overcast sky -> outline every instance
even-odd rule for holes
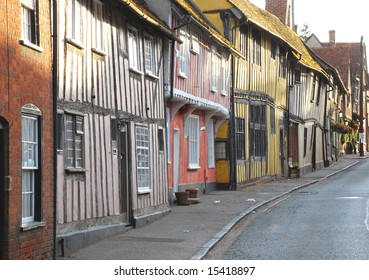
[[[321,42],[327,42],[329,39],[329,30],[336,30],[336,42],[359,42],[362,35],[367,46],[369,46],[369,2],[364,0],[352,0],[348,1],[330,0],[294,0],[295,4],[295,21],[300,31],[305,22],[309,27],[310,31],[316,35]],[[254,4],[264,9],[265,9],[265,0],[249,0]]]

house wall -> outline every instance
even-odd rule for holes
[[[0,61],[0,126],[6,126],[0,134],[5,135],[0,144],[3,155],[6,160],[3,171],[0,176],[6,176],[0,179],[1,225],[0,259],[53,259],[54,212],[53,133],[52,79],[52,59],[50,24],[50,1],[40,0],[38,9],[39,15],[39,35],[40,41],[39,45],[42,49],[29,47],[20,43],[22,36],[22,11],[20,1],[10,0],[0,2]],[[39,124],[42,128],[39,138],[40,152],[39,162],[40,170],[40,189],[36,192],[41,195],[36,198],[36,204],[40,204],[40,213],[35,222],[22,225],[22,108],[26,104],[32,104],[38,107],[42,114],[39,118]]]
[[[103,31],[104,43],[102,52],[93,49],[92,1],[82,1],[81,15],[83,30],[81,44],[76,44],[59,35],[58,52],[59,71],[58,78],[59,85],[58,94],[58,112],[60,116],[71,114],[84,117],[83,145],[84,149],[83,168],[79,170],[66,168],[66,146],[58,152],[58,234],[61,239],[71,233],[97,226],[108,227],[113,224],[124,226],[129,223],[135,226],[141,226],[168,211],[168,198],[166,148],[160,144],[165,138],[165,120],[163,70],[163,35],[156,29],[142,21],[125,6],[118,1],[103,1]],[[138,189],[137,174],[136,127],[148,128],[149,150],[149,188],[143,191]],[[156,73],[150,74],[144,72],[143,41],[143,33],[154,36]],[[138,30],[139,48],[139,70],[131,69],[129,65],[128,40],[128,25]],[[59,14],[59,34],[68,36],[68,26],[70,19],[66,0],[58,1],[58,10],[66,12]],[[123,156],[122,135],[123,128],[127,138],[127,152]],[[122,179],[124,159],[127,159],[127,180]],[[162,139],[159,139],[159,130],[162,130]],[[66,125],[61,123],[61,132]]]

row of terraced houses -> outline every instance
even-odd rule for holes
[[[329,166],[344,153],[361,152],[367,149],[367,66],[365,45],[362,38],[352,44],[335,42],[335,32],[330,30],[330,42],[322,43],[314,34],[304,41],[296,34],[290,0],[267,0],[265,11],[246,0],[5,0],[0,3],[0,151],[0,259],[48,259],[57,258],[107,236],[125,231],[126,226],[140,227],[168,213],[175,204],[175,193],[190,188],[198,188],[202,196],[214,190],[237,190],[255,181],[299,175]]]

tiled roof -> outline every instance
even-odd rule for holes
[[[227,0],[231,3],[236,7],[247,17],[248,21],[258,26],[283,41],[293,49],[296,53],[296,58],[301,58],[300,62],[306,66],[312,69],[319,71],[324,74],[326,74],[322,68],[312,57],[304,44],[301,40],[299,36],[289,27],[282,23],[279,18],[272,14],[254,5],[247,0]]]

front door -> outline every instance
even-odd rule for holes
[[[119,147],[120,169],[120,199],[121,197],[120,211],[122,215],[125,222],[130,223],[130,203],[129,180],[129,155],[128,151],[129,151],[128,147],[129,143],[128,138],[129,140],[129,131],[127,123],[120,123],[120,138],[119,136],[120,143]]]
[[[8,131],[8,124],[4,119],[0,117],[0,260],[5,259],[5,240],[6,242],[5,230],[7,226],[7,218],[6,211],[7,213],[5,195],[9,186],[7,185],[9,181],[8,178],[9,178],[8,174],[9,170],[8,165],[8,142],[9,138]]]

